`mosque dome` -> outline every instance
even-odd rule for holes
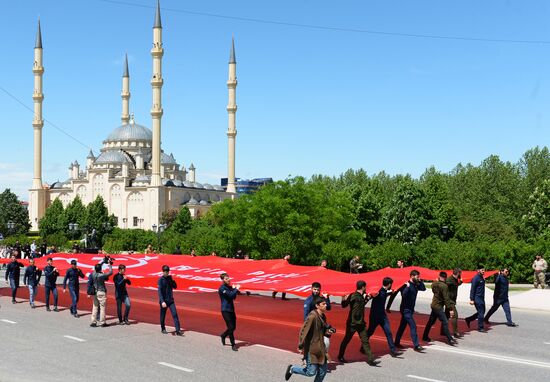
[[[127,163],[132,161],[120,150],[109,150],[101,153],[97,159],[96,159],[95,163]]]
[[[129,123],[118,127],[112,131],[105,141],[106,142],[131,141],[152,141],[152,131],[146,127],[135,123]]]

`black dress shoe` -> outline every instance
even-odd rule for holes
[[[478,332],[483,333],[487,333],[487,330],[483,328],[479,329],[478,328]]]
[[[97,324],[96,323],[92,323],[91,322],[90,327],[97,327]]]
[[[55,312],[59,312],[59,309],[56,307],[54,307],[53,311]]]
[[[224,346],[226,345],[226,337],[222,336],[220,336],[223,347]]]
[[[105,323],[100,326],[102,327],[106,327],[110,326],[106,323]]]
[[[505,324],[510,327],[518,327],[518,324],[517,324],[513,322]]]
[[[175,332],[176,336],[184,336],[184,333],[181,331],[177,331]]]
[[[399,351],[390,351],[390,356],[394,357],[394,358],[399,356],[403,354],[403,352]]]
[[[285,381],[288,381],[290,378],[292,374],[291,371],[292,365],[288,365],[285,373]]]
[[[238,349],[236,345],[232,345],[231,347],[232,351],[238,351]]]
[[[459,333],[454,333],[453,337],[457,339],[462,338],[463,336],[463,334]]]
[[[423,336],[422,341],[427,342],[432,342],[432,339],[428,337],[424,337]]]
[[[51,310],[48,306],[46,309],[49,313]]]
[[[453,347],[457,345],[457,341],[453,339],[449,340],[448,339],[446,343],[450,346],[454,346]]]
[[[376,367],[380,362],[381,361],[374,360],[371,360],[367,361],[367,364],[370,366]]]
[[[342,356],[338,356],[338,358],[337,358],[340,363],[347,363],[347,360]]]
[[[161,332],[163,334],[167,334],[168,332],[167,333],[166,329],[162,329]]]
[[[128,319],[125,319],[124,322],[125,325],[130,325],[130,323]]]
[[[420,346],[415,346],[414,349],[414,351],[419,352],[423,352],[424,348],[423,347],[419,345]]]

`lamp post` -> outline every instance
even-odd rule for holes
[[[16,224],[12,221],[8,221],[7,224],[8,232],[10,235],[13,234],[14,230],[15,230]]]
[[[68,226],[70,232],[71,230],[71,235],[73,238],[74,239],[75,234],[79,229],[79,224],[77,223],[69,223]]]
[[[450,230],[448,226],[442,226],[440,229],[440,231],[441,237],[443,241],[447,241],[449,237],[450,231]]]
[[[155,224],[152,225],[152,229],[157,235],[157,246],[159,254],[160,252],[160,236],[164,230],[165,230],[166,226],[165,224],[159,224],[158,226]]]

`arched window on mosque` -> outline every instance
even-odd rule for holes
[[[103,196],[104,186],[104,179],[103,174],[96,174],[93,179],[93,199],[94,199],[98,196]]]

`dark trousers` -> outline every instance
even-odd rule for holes
[[[49,308],[50,295],[50,291],[52,292],[54,299],[54,307],[58,308],[57,307],[58,299],[58,294],[56,286],[51,287],[49,286],[45,286],[45,297],[46,307]]]
[[[395,340],[395,344],[399,344],[402,336],[408,324],[410,328],[410,333],[414,346],[418,348],[419,344],[417,330],[415,321],[413,317],[414,311],[408,309],[404,309],[401,313],[401,319],[399,327],[396,334]]]
[[[458,335],[458,313],[456,307],[455,305],[452,309],[445,308],[445,314],[449,322],[452,326],[453,330],[453,334]],[[444,330],[442,325],[440,330],[440,334],[444,336]],[[450,316],[450,311],[454,311],[454,316],[452,319]]]
[[[360,338],[362,344],[362,348],[365,355],[367,355],[369,361],[375,360],[371,351],[369,343],[369,339],[367,335],[366,325],[362,324],[364,325],[356,326],[346,325],[346,332],[344,337],[340,346],[339,353],[338,357],[343,357],[345,353],[346,348],[355,333],[357,332]]]
[[[77,314],[77,306],[79,299],[79,288],[76,288],[69,286],[69,291],[71,298],[71,302],[70,311],[72,315]]]
[[[226,337],[229,337],[231,345],[233,346],[235,345],[234,332],[236,329],[236,316],[235,312],[232,312],[222,311],[222,316],[226,324],[227,329],[221,335],[221,337],[225,340]]]
[[[502,306],[503,310],[504,310],[507,322],[507,324],[511,324],[513,322],[512,320],[510,307],[509,302],[508,298],[507,300],[495,300],[492,307],[490,309],[487,313],[484,320],[488,321],[491,316],[495,313],[500,306]]]
[[[448,341],[452,340],[449,330],[448,325],[448,321],[443,308],[435,309],[433,307],[430,316],[425,328],[423,335],[423,339],[429,338],[429,332],[432,326],[435,324],[436,320],[439,320],[442,324],[443,331]]]
[[[130,300],[128,295],[127,295],[116,298],[117,308],[117,313],[119,321],[119,322],[128,321],[129,312],[131,307],[131,305]],[[123,319],[122,312],[122,306],[123,302],[125,306],[124,318]]]
[[[19,286],[15,279],[10,277],[9,280],[11,291],[12,301],[15,301],[17,290]]]
[[[476,309],[476,313],[466,318],[467,321],[472,321],[476,319],[477,317],[478,325],[478,330],[484,329],[484,325],[485,307],[485,303],[476,301],[475,300],[474,305]]]
[[[168,306],[164,309],[161,304],[160,309],[160,321],[161,329],[165,331],[165,319],[167,310],[169,309],[171,313],[173,319],[176,332],[180,332],[180,324],[175,304],[174,302],[173,302],[165,304]]]
[[[386,315],[381,319],[369,320],[369,326],[367,332],[367,337],[371,337],[374,333],[377,327],[381,326],[386,336],[387,340],[389,346],[391,351],[395,351],[396,350],[392,335],[389,321]]]

